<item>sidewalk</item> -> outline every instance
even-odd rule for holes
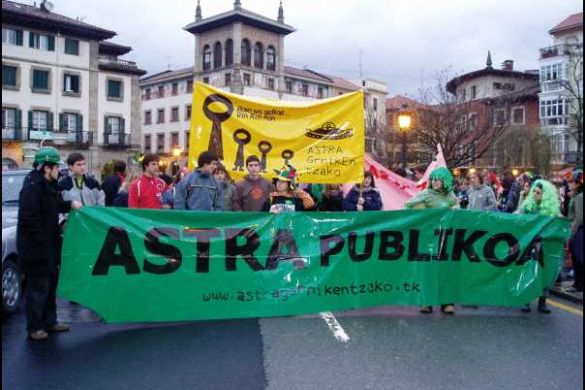
[[[564,281],[561,286],[554,286],[550,291],[551,295],[553,295],[570,301],[576,303],[583,305],[583,292],[570,292],[568,291],[572,285],[572,281]]]

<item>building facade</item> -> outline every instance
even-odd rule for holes
[[[141,83],[143,107],[143,150],[162,154],[169,161],[179,160],[183,162],[187,156],[193,84],[196,80],[226,91],[249,96],[292,101],[303,101],[328,98],[359,90],[364,90],[366,111],[367,145],[366,150],[382,162],[386,157],[386,146],[382,135],[386,129],[384,105],[387,88],[385,83],[373,80],[351,81],[307,69],[300,69],[284,65],[285,37],[296,30],[284,22],[284,11],[281,3],[276,21],[243,8],[240,1],[235,0],[233,10],[203,19],[201,5],[197,4],[194,22],[183,28],[195,37],[194,66],[184,69],[164,72],[142,78]]]
[[[39,7],[3,0],[2,5],[2,147],[3,167],[30,167],[36,148],[49,145],[57,147],[63,160],[70,152],[79,151],[86,156],[89,171],[98,177],[105,162],[111,159],[126,159],[141,148],[141,121],[139,77],[147,72],[138,68],[134,62],[122,60],[118,57],[128,53],[133,49],[107,41],[117,33],[52,12],[51,6],[43,1]]]
[[[540,49],[540,55],[539,59],[541,91],[539,95],[540,105],[540,118],[542,129],[550,136],[553,155],[553,161],[558,167],[569,164],[582,164],[582,147],[578,147],[582,140],[582,135],[583,95],[583,12],[568,17],[549,31],[553,42],[552,46]]]

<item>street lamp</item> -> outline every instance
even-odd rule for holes
[[[402,133],[402,161],[403,169],[406,170],[407,166],[408,157],[407,152],[407,134],[411,127],[412,123],[412,115],[407,112],[403,112],[398,115],[397,121],[398,123],[398,127]]]

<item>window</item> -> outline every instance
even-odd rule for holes
[[[473,85],[471,88],[471,99],[476,99],[477,97],[477,86]]]
[[[495,126],[502,126],[505,124],[506,118],[506,113],[505,109],[496,109],[494,112],[494,122],[493,122]]]
[[[157,134],[157,153],[162,153],[164,152],[165,144],[165,135],[164,133],[161,133]]]
[[[213,69],[217,69],[222,67],[222,45],[219,41],[214,44],[213,55]]]
[[[158,98],[161,98],[165,96],[165,90],[164,85],[159,85],[158,88],[158,94],[157,92]]]
[[[38,130],[43,131],[52,130],[49,122],[50,116],[48,111],[37,110],[33,110],[30,114],[29,121],[31,126],[30,126],[32,130]]]
[[[189,105],[186,105],[185,116],[185,120],[190,120],[191,118],[192,107],[189,103]]]
[[[152,146],[151,143],[151,136],[150,134],[148,135],[144,135],[144,152],[146,153],[150,153],[151,151]]]
[[[147,125],[151,125],[152,123],[152,111],[149,110],[144,112],[144,124]]]
[[[187,83],[187,93],[190,94],[193,92],[193,80],[188,80]]]
[[[55,38],[49,35],[30,32],[29,35],[29,47],[41,50],[50,51],[55,51]]]
[[[286,92],[290,94],[294,93],[293,92],[293,82],[291,81],[287,81],[285,82],[286,88]]]
[[[145,98],[146,100],[150,100],[151,98],[151,89],[149,88],[148,87],[145,91]]]
[[[225,65],[228,66],[233,65],[233,43],[232,39],[228,39],[225,44]]]
[[[309,94],[309,88],[308,84],[303,84],[301,90],[302,97],[303,96],[308,96]]]
[[[377,98],[373,98],[373,109],[376,113],[378,110],[378,100]]]
[[[64,92],[71,95],[79,95],[80,91],[80,76],[78,75],[69,74],[65,73],[64,75],[63,84],[63,92]]]
[[[108,80],[107,85],[107,97],[109,98],[120,99],[123,97],[122,92],[122,81],[116,80]]]
[[[18,81],[17,77],[18,73],[18,69],[16,66],[6,65],[2,64],[2,88],[14,89],[18,88]]]
[[[251,66],[251,45],[249,40],[247,39],[243,39],[241,43],[241,61],[242,65],[247,66]]]
[[[568,123],[568,100],[564,99],[551,99],[549,100],[544,100],[540,101],[540,115],[541,123],[546,126],[551,125],[562,125]]]
[[[254,67],[262,69],[264,66],[264,51],[262,43],[258,42],[255,44],[254,51]]]
[[[173,96],[177,96],[178,94],[178,83],[174,82],[176,83],[172,83],[171,94]]]
[[[267,70],[271,71],[275,71],[276,69],[276,53],[274,47],[270,46],[269,46],[267,50]]]
[[[49,75],[50,77],[50,71],[46,70],[33,69],[33,73],[32,86],[33,92],[38,91],[48,91],[50,88]]]
[[[230,86],[231,84],[231,73],[226,73],[224,77],[225,77],[225,86]]]
[[[202,81],[204,82],[202,83],[209,84],[210,82],[210,78],[208,77],[204,77]]]
[[[497,82],[494,82],[493,84],[493,88],[494,90],[498,90],[502,89],[502,87],[501,83]]]
[[[558,64],[554,64],[546,66],[541,67],[540,76],[540,81],[543,82],[558,81],[564,79],[563,70],[563,64],[559,63]]]
[[[183,150],[188,150],[189,146],[189,144],[190,132],[188,131],[185,132],[184,146]]]
[[[121,117],[112,116],[108,116],[107,118],[106,116],[106,133],[111,134],[117,134],[122,133],[124,132],[123,125],[123,121]]]
[[[246,86],[251,86],[251,75],[248,73],[244,73],[243,78],[245,87]]]
[[[468,121],[468,125],[470,130],[473,131],[477,129],[478,118],[478,114],[476,113],[471,113],[469,116]]]
[[[75,55],[79,55],[79,41],[74,39],[66,38],[65,39],[65,46],[64,51],[66,54]]]
[[[268,87],[268,89],[273,90],[275,89],[275,80],[273,78],[269,78],[267,81]]]
[[[165,110],[163,109],[158,109],[157,112],[157,124],[164,123],[165,123]]]
[[[175,132],[171,133],[171,148],[178,148],[180,147],[179,142],[179,134],[178,132]]]
[[[172,107],[171,110],[171,122],[175,122],[179,121],[179,107]]]
[[[207,71],[211,69],[211,54],[212,56],[211,48],[209,45],[205,45],[203,49],[203,71]]]
[[[2,43],[11,45],[15,45],[22,46],[23,44],[23,31],[18,29],[8,28],[2,28]]]
[[[9,129],[13,130],[16,129],[17,110],[14,108],[7,108],[3,107],[2,110],[2,129]]]
[[[525,111],[524,107],[517,107],[512,109],[512,124],[520,125],[521,124],[525,124]]]
[[[63,113],[60,117],[60,130],[70,132],[74,132],[81,131],[81,115],[74,113]]]
[[[318,87],[318,97],[319,99],[323,99],[324,97],[324,91],[323,87]],[[377,101],[378,100],[374,99],[374,104],[375,102],[374,108],[375,106],[374,110],[378,109],[377,108]]]

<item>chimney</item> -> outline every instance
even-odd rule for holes
[[[514,61],[512,60],[505,60],[502,64],[502,70],[507,71],[513,71],[514,69]]]

